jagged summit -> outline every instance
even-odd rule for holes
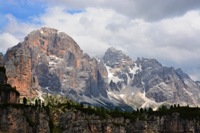
[[[126,56],[121,50],[118,50],[112,47],[110,48],[108,48],[103,57],[103,59],[106,64],[110,66],[114,65],[128,61],[132,61],[130,57]]]
[[[30,32],[26,38],[25,36],[25,39],[23,43],[29,48],[33,49],[34,47],[38,47],[38,50],[42,50],[43,51],[48,53],[46,54],[54,54],[60,57],[60,56],[64,56],[63,54],[67,52],[65,51],[71,51],[69,52],[75,53],[82,54],[82,51],[77,43],[69,36],[66,33],[62,32],[58,32],[58,30],[52,28],[48,28],[44,27],[43,28]]]
[[[24,40],[15,46],[7,50],[5,56],[0,55],[0,65],[3,64],[6,68],[6,74],[8,78],[8,83],[16,87],[22,96],[34,97],[40,94],[45,93],[60,94],[65,96],[72,100],[79,102],[88,103],[93,105],[110,106],[114,107],[117,106],[131,106],[134,108],[152,106],[157,106],[163,103],[168,103],[170,104],[179,103],[183,105],[187,104],[194,105],[198,105],[200,101],[198,95],[200,91],[200,87],[198,83],[193,81],[189,76],[180,69],[176,69],[172,67],[168,67],[164,66],[155,59],[139,58],[135,61],[121,51],[114,48],[109,48],[105,53],[102,59],[96,60],[98,59],[90,58],[86,53],[85,55],[79,46],[71,37],[64,33],[52,28],[43,27],[43,28],[30,32]]]
[[[101,96],[106,97],[106,86],[103,79],[107,77],[106,73],[106,69],[100,69],[98,62],[85,54],[83,52],[75,41],[65,33],[61,32],[58,32],[58,30],[50,28],[42,28],[37,30],[30,32],[23,42],[20,43],[12,48],[8,50],[5,56],[5,65],[7,69],[8,82],[17,87],[17,88],[23,96],[34,96],[38,90],[57,94],[68,95],[68,97],[79,102],[78,100],[83,101],[85,97],[89,97],[94,96],[96,97]]]
[[[110,87],[110,91],[108,93],[110,98],[115,99],[121,100],[122,99],[126,99],[125,102],[129,104],[139,105],[139,107],[152,106],[157,106],[162,103],[166,103],[170,104],[177,103],[184,105],[188,104],[191,105],[198,105],[199,99],[198,94],[199,96],[200,89],[199,85],[195,82],[185,73],[180,69],[176,69],[173,67],[168,67],[164,66],[155,59],[142,58],[138,58],[136,61],[132,61],[127,55],[123,54],[120,50],[116,50],[115,48],[109,48],[106,52],[103,58],[106,67],[108,72],[108,82]]]

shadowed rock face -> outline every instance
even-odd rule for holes
[[[22,108],[18,107],[18,108],[10,106],[6,107],[1,107],[0,110],[0,132],[3,133],[43,133],[50,133],[49,117],[45,110],[43,109],[37,110],[33,107],[26,108]]]
[[[0,51],[0,67],[3,66],[3,55]]]
[[[114,48],[109,48],[103,57],[103,62],[104,62],[108,72],[109,93],[111,97],[118,100],[125,99],[127,104],[131,105],[134,101],[135,103],[133,104],[140,108],[146,106],[153,106],[158,103],[164,102],[172,104],[177,103],[184,105],[195,105],[195,106],[199,104],[199,97],[200,87],[197,82],[193,81],[189,76],[180,69],[175,69],[172,67],[165,67],[155,59],[138,58],[136,61],[133,61],[121,51]],[[137,97],[141,97],[142,101]]]
[[[31,83],[32,79],[31,68],[31,58],[29,49],[21,43],[19,43],[19,44],[11,49],[8,49],[4,59],[5,59],[4,65],[6,68],[6,73],[8,80],[8,84],[10,84],[14,87],[15,86],[22,96],[30,96],[31,94]]]
[[[137,63],[141,64],[142,67],[142,71],[135,75],[135,79],[133,81],[132,86],[143,87],[145,91],[146,95],[146,97],[155,99],[156,102],[163,102],[167,101],[173,103],[180,103],[193,105],[198,103],[198,100],[197,93],[199,93],[199,85],[192,80],[188,75],[183,72],[180,68],[175,70],[173,67],[166,67],[162,66],[159,62],[154,59],[145,59],[143,58],[142,60],[138,60]]]
[[[83,53],[83,52],[74,40],[66,34],[50,28],[43,28],[31,32],[25,39],[25,40],[14,47],[8,50],[5,56],[4,64],[7,70],[8,82],[9,83],[17,88],[23,96],[31,96],[35,88],[44,90],[42,91],[48,90],[51,92],[68,94],[72,90],[79,94],[82,94],[90,96],[101,96],[107,97],[106,92],[106,85],[103,79],[107,77],[106,69],[100,69],[100,65],[95,59],[91,59],[88,55]]]
[[[181,133],[192,132],[197,133],[200,131],[200,127],[199,123],[195,120],[188,120],[180,118],[179,114],[175,113],[171,115],[157,116],[149,116],[145,119],[147,120],[140,120],[138,119],[134,121],[129,120],[131,119],[126,119],[122,117],[115,118],[111,118],[103,119],[98,116],[92,115],[84,114],[81,112],[76,110],[76,112],[71,110],[67,110],[66,113],[60,115],[59,120],[59,125],[63,133],[64,132],[78,132],[99,133]]]
[[[0,53],[0,65],[4,64],[7,70],[6,74],[8,78],[8,83],[14,87],[15,86],[22,96],[26,96],[31,97],[36,95],[35,89],[45,92],[50,92],[55,94],[60,93],[75,101],[82,102],[87,102],[104,105],[111,103],[117,105],[125,105],[127,104],[135,107],[136,103],[140,107],[147,105],[149,101],[154,105],[161,102],[178,103],[185,105],[186,104],[190,104],[194,105],[199,103],[199,85],[180,69],[175,69],[172,67],[164,67],[155,59],[138,59],[134,61],[123,53],[123,52],[114,48],[109,48],[106,52],[102,59],[98,60],[91,58],[81,50],[77,43],[73,39],[63,32],[59,32],[55,29],[49,28],[41,28],[41,29],[33,31],[27,36],[25,37],[24,41],[9,49],[4,56]],[[100,102],[98,98],[102,98]],[[94,101],[96,97],[98,100]]]
[[[51,122],[58,124],[57,129],[52,131],[56,132],[57,131],[65,133],[107,133],[191,133],[189,132],[196,133],[200,133],[200,125],[198,120],[192,119],[182,119],[177,112],[170,115],[166,115],[160,116],[153,115],[145,116],[145,120],[138,119],[133,121],[130,119],[122,117],[117,117],[113,118],[111,117],[104,119],[101,117],[94,114],[90,114],[74,109],[67,109],[63,112],[55,112],[49,116],[47,112],[44,108],[37,109],[33,106],[28,107],[24,108],[9,106],[0,108],[0,132],[3,133],[50,133],[52,129]]]

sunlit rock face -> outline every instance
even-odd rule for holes
[[[100,96],[107,97],[106,90],[106,85],[103,79],[107,77],[106,69],[101,68],[100,65],[96,59],[90,57],[82,51],[78,45],[73,39],[63,32],[59,32],[55,29],[49,28],[41,28],[41,29],[33,31],[21,42],[17,45],[8,50],[5,56],[4,63],[7,70],[8,81],[12,86],[16,86],[17,90],[22,94],[20,95],[28,96],[35,95],[35,90],[40,89],[43,91],[48,91],[54,93],[60,93],[64,95],[72,94],[73,93],[79,95],[85,95],[89,97],[93,96],[96,97]]]
[[[31,62],[30,52],[26,46],[25,46],[21,43],[19,43],[19,44],[11,49],[8,49],[8,50],[4,58],[5,62],[4,64],[6,68],[6,72],[8,80],[8,84],[10,84],[14,87],[15,86],[19,92],[20,92],[21,96],[30,95],[31,93],[30,89],[31,83]]]
[[[137,60],[133,60],[121,51],[114,48],[109,48],[102,58],[91,58],[88,54],[84,53],[76,42],[68,35],[55,29],[44,27],[43,28],[33,31],[25,37],[24,41],[9,49],[7,51],[5,55],[0,54],[0,65],[4,65],[6,68],[6,74],[8,78],[8,83],[14,87],[15,86],[22,96],[34,97],[40,92],[64,95],[74,101],[88,103],[93,105],[110,106],[108,107],[123,106],[136,108],[152,106],[153,107],[157,107],[164,103],[175,104],[173,103],[178,103],[182,105],[198,105],[200,100],[199,96],[200,88],[198,82],[195,82],[186,74],[182,70],[164,66],[155,59],[138,58]]]
[[[180,69],[176,69],[172,67],[168,67],[164,66],[155,59],[139,58],[134,61],[126,55],[121,51],[114,48],[109,48],[106,52],[102,59],[108,72],[108,78],[109,90],[108,92],[109,98],[119,101],[123,101],[127,104],[133,107],[147,107],[149,106],[154,107],[159,106],[164,103],[171,104],[178,103],[181,105],[187,105],[187,104],[195,106],[199,105],[200,88],[198,83],[194,81],[185,73]]]

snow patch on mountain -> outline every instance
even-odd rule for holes
[[[134,67],[133,68],[129,67],[129,69],[130,73],[135,74],[139,71],[142,71],[141,65],[138,66],[135,62],[134,64]]]
[[[121,79],[111,71],[112,69],[112,68],[106,65],[105,65],[108,75],[108,82],[109,84],[111,80],[116,83],[120,81],[124,81]]]

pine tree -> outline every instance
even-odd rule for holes
[[[23,99],[23,104],[26,105],[27,105],[27,100],[25,96]]]

